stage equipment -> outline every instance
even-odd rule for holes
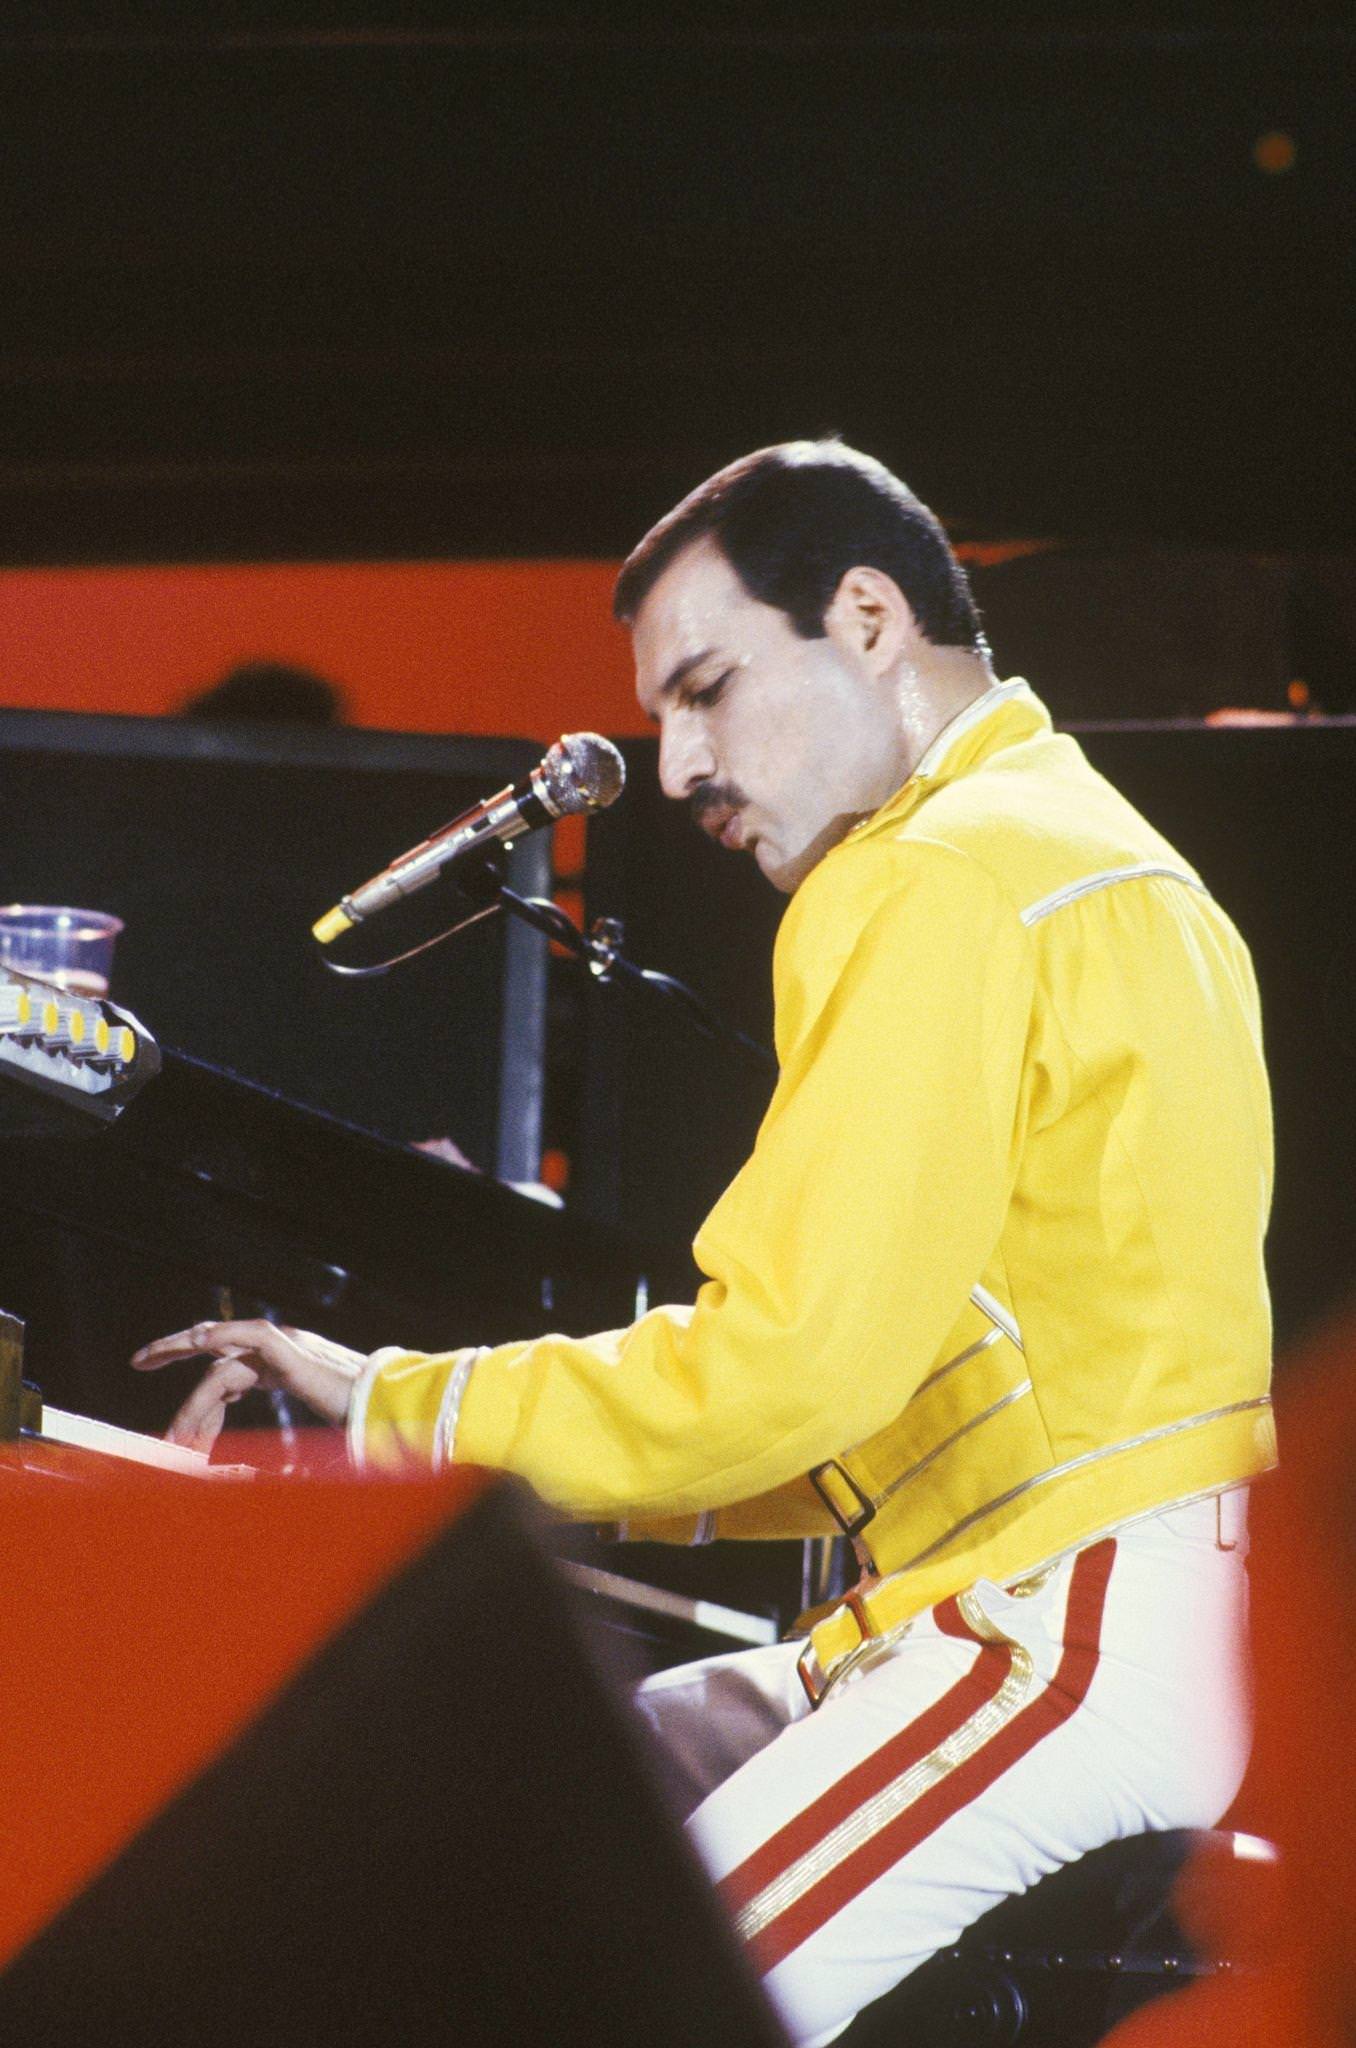
[[[0,1257],[0,1300],[28,1324],[30,1377],[44,1390],[49,1410],[156,1436],[198,1375],[192,1364],[148,1377],[128,1370],[130,1354],[151,1336],[209,1315],[270,1313],[366,1351],[393,1340],[436,1351],[474,1338],[492,1343],[558,1329],[580,1333],[627,1324],[653,1300],[688,1298],[687,1257],[640,1244],[544,1206],[494,1182],[342,1123],[163,1047],[137,1026],[136,1090],[114,1121],[92,1113],[85,1091],[62,1092],[0,1056],[0,1140],[11,1196]],[[647,1668],[775,1637],[774,1613],[789,1618],[797,1606],[795,1546],[740,1546],[715,1569],[709,1553],[604,1543],[581,1527],[567,1536],[582,1581]],[[271,1418],[261,1395],[232,1410],[232,1420],[257,1429]],[[231,1462],[230,1432],[218,1455]]]
[[[522,782],[476,804],[352,892],[315,922],[311,931],[320,944],[327,945],[342,932],[430,884],[445,868],[495,843],[507,844],[524,834],[565,816],[596,811],[614,802],[624,787],[625,770],[621,755],[610,742],[591,732],[563,735]]]
[[[404,976],[397,1001],[380,984],[339,986],[299,936],[356,873],[375,873],[421,822],[430,830],[495,789],[528,778],[542,751],[531,742],[0,710],[0,760],[6,796],[0,843],[6,901],[97,903],[123,920],[112,984],[114,1001],[150,1021],[160,1042],[364,1129],[407,1142],[449,1135],[475,1164],[511,1183],[536,1179],[541,1151],[548,947],[534,932],[498,919],[456,950]],[[504,856],[509,881],[529,895],[550,893],[550,834],[527,836]],[[379,929],[400,945],[426,935],[438,917],[437,888],[389,911]]]
[[[51,2048],[115,2039],[151,2048],[263,2048],[315,2039],[333,2048],[515,2048],[532,2041],[587,2041],[599,2048],[776,2048],[783,2038],[682,1832],[663,1805],[644,1732],[604,1673],[606,1660],[571,1589],[548,1562],[542,1517],[518,1485],[456,1470],[438,1481],[206,1484],[158,1472],[65,1487],[10,1473],[0,1457],[9,1539],[25,1563],[0,1585],[6,1641],[30,1651],[5,1682],[18,1740],[3,1765],[6,1873],[0,1896],[0,2029]]]
[[[0,1297],[29,1321],[40,1352],[37,1375],[58,1399],[137,1428],[148,1418],[133,1405],[144,1382],[126,1370],[129,1311],[144,1337],[155,1333],[190,1280],[199,1315],[213,1311],[216,1292],[267,1304],[290,1322],[322,1323],[330,1334],[363,1350],[397,1339],[431,1349],[464,1341],[467,1329],[489,1343],[553,1328],[584,1331],[623,1324],[685,1268],[675,1255],[652,1254],[480,1176],[352,1127],[169,1048],[159,1048],[159,1070],[110,1123],[88,1113],[90,1097],[77,1089],[59,1097],[43,1075],[0,1058],[0,1125],[14,1227],[0,1251]],[[72,1356],[44,1319],[48,1253],[57,1235],[78,1238],[88,1249],[88,1281],[103,1295],[108,1324],[98,1358]],[[134,1071],[154,1065],[155,1050],[143,1034]]]
[[[68,991],[48,981],[0,965],[0,1072],[31,1089],[106,1120],[116,1118],[160,1067],[159,1051],[153,1039],[131,1016],[100,997]]]
[[[671,1010],[675,1010],[704,1038],[736,1056],[745,1067],[775,1080],[779,1065],[772,1050],[735,1026],[692,987],[671,974],[639,966],[624,953],[625,929],[619,918],[600,918],[585,932],[554,902],[543,898],[524,898],[490,873],[470,885],[475,896],[484,896],[489,910],[503,909],[552,940],[589,971],[598,986],[616,986],[660,999]]]
[[[1176,1921],[1170,1901],[1185,1864],[1210,1866],[1215,1882],[1238,1892],[1266,1881],[1277,1852],[1258,1837],[1226,1831],[1172,1830],[1126,1837],[1106,1845],[1051,1873],[1022,1895],[1006,1898],[899,1985],[861,2012],[842,2036],[842,2048],[1006,2048],[1091,2048],[1132,2011],[1190,1981],[1243,1968],[1235,1959],[1211,1959],[1192,1947]]]

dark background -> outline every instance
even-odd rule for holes
[[[965,538],[1023,535],[1328,554],[1356,544],[1350,481],[1355,32],[1349,7],[1328,5],[894,6],[410,5],[31,6],[11,0],[0,23],[0,561],[621,553],[650,519],[718,462],[766,439],[838,429],[895,465]],[[1258,137],[1279,129],[1295,143],[1293,167],[1268,175],[1253,158]]]

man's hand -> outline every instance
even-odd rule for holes
[[[341,1424],[347,1419],[353,1385],[367,1362],[365,1356],[315,1334],[259,1319],[232,1321],[206,1321],[143,1346],[130,1361],[135,1370],[150,1371],[184,1358],[203,1356],[213,1359],[212,1368],[177,1413],[166,1433],[168,1441],[208,1451],[223,1427],[226,1407],[256,1386],[278,1389],[296,1397],[328,1423]]]

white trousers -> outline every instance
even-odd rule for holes
[[[1241,1489],[1151,1517],[1062,1560],[1034,1591],[1017,1596],[985,1581],[916,1619],[905,1635],[840,1682],[812,1713],[795,1670],[798,1644],[780,1644],[675,1668],[644,1683],[637,1702],[657,1733],[691,1832],[794,2042],[815,2048],[834,2039],[856,2014],[1002,1899],[1104,1842],[1149,1829],[1213,1826],[1226,1811],[1242,1778],[1248,1739],[1243,1647],[1246,1617],[1246,1495]]]

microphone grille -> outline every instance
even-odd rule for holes
[[[564,735],[550,747],[539,769],[552,805],[559,814],[572,814],[600,809],[612,804],[621,793],[625,782],[625,764],[617,748],[603,736],[589,732]]]

